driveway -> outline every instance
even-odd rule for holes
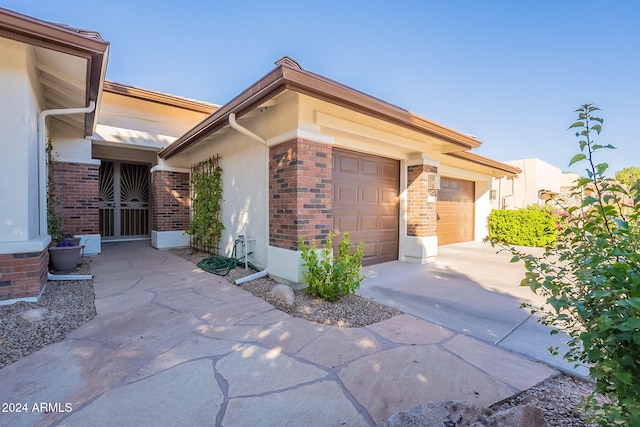
[[[550,329],[537,321],[537,317],[531,315],[530,310],[520,307],[523,302],[538,307],[544,303],[544,299],[533,293],[529,288],[518,286],[525,273],[523,263],[510,263],[511,255],[480,242],[467,242],[459,244],[441,246],[435,262],[423,265],[406,263],[397,261],[366,267],[364,271],[366,277],[358,293],[363,296],[385,304],[395,306],[407,313],[428,321],[516,352],[567,372],[583,377],[587,376],[588,370],[565,361],[559,356],[553,356],[547,349],[552,346],[566,349],[567,336],[563,334],[549,335]],[[539,249],[531,248],[535,255],[543,252]]]

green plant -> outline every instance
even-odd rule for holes
[[[192,237],[192,246],[203,250],[216,252],[222,232],[225,228],[220,219],[220,215],[223,190],[222,183],[222,169],[217,164],[217,158],[212,158],[192,168],[191,184],[193,213],[188,232]]]
[[[488,222],[490,237],[498,242],[522,246],[541,247],[554,246],[556,242],[557,228],[556,220],[553,215],[542,208],[526,208],[528,209],[508,210],[494,210],[489,214]]]
[[[363,243],[358,243],[352,253],[349,233],[344,233],[339,245],[337,255],[333,257],[332,242],[333,233],[329,235],[323,248],[318,252],[315,240],[310,244],[305,243],[304,237],[300,238],[298,245],[303,261],[303,266],[307,269],[304,273],[304,281],[309,284],[305,291],[331,302],[335,302],[343,296],[355,293],[364,277],[360,274],[362,269],[363,249]]]
[[[595,392],[606,396],[609,400],[603,403],[592,394],[584,403],[596,421],[604,425],[623,425],[640,426],[640,198],[630,203],[627,191],[614,180],[606,177],[607,163],[595,163],[594,152],[615,147],[593,143],[593,138],[602,131],[603,120],[593,114],[599,109],[587,103],[576,110],[579,119],[569,127],[578,130],[580,152],[571,159],[570,163],[587,162],[587,177],[579,179],[573,190],[576,194],[587,194],[581,205],[568,208],[567,227],[557,246],[548,248],[543,256],[537,257],[509,248],[513,254],[512,263],[523,259],[527,271],[521,284],[545,297],[549,306],[540,309],[542,322],[554,327],[552,333],[565,330],[570,337],[569,348],[563,356],[569,361],[589,366],[589,375],[596,383]],[[558,348],[551,348],[554,353],[558,354]]]
[[[46,150],[47,180],[47,231],[51,238],[50,246],[54,246],[58,243],[63,240],[64,235],[65,219],[60,211],[61,207],[61,196],[56,192],[55,185],[55,164],[57,160],[57,156],[53,151],[52,139],[48,137],[45,152]]]

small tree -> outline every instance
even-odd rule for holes
[[[599,109],[587,103],[576,110],[579,119],[569,127],[577,130],[580,152],[571,159],[570,165],[580,162],[587,162],[587,177],[579,179],[573,190],[577,195],[589,190],[581,205],[568,208],[567,227],[557,246],[548,248],[543,256],[538,257],[509,248],[513,254],[512,263],[523,259],[527,271],[521,284],[545,297],[550,308],[540,308],[542,322],[554,327],[552,334],[562,330],[570,335],[569,350],[562,356],[569,361],[589,366],[589,375],[596,383],[595,392],[607,396],[610,402],[600,403],[593,395],[583,403],[593,415],[594,420],[604,425],[640,425],[640,198],[631,203],[627,191],[616,181],[606,177],[607,163],[595,163],[594,154],[598,151],[615,147],[594,143],[593,137],[601,133],[603,120],[593,114]],[[551,348],[554,353],[558,354],[558,348]]]

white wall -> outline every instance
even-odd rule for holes
[[[240,235],[255,238],[256,242],[252,246],[254,263],[265,268],[267,264],[268,227],[268,148],[263,144],[233,130],[221,135],[214,140],[200,145],[198,149],[191,154],[191,165],[209,157],[220,154],[220,165],[222,169],[223,191],[222,222],[225,227],[221,237],[220,250],[222,255],[231,256],[235,239]]]
[[[0,109],[0,187],[0,242],[24,242],[38,236],[38,186],[37,163],[37,116],[39,108],[37,87],[32,80],[35,76],[33,72],[33,48],[20,43],[0,38]]]
[[[540,194],[540,190],[547,190],[556,193],[560,193],[562,178],[560,169],[537,158],[526,159],[507,161],[505,163],[515,166],[523,170],[515,179],[513,183],[513,192],[510,196],[511,183],[507,182],[506,178],[502,178],[500,182],[496,182],[496,187],[502,186],[504,194],[498,198],[497,203],[498,207],[502,206],[513,209],[518,208],[524,208],[530,205],[541,203]],[[506,195],[506,199],[502,200]]]

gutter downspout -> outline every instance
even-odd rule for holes
[[[230,113],[228,118],[230,126],[234,129],[241,133],[266,145],[266,140],[254,133],[248,129],[238,124],[236,120],[236,113]]]
[[[46,153],[46,118],[52,116],[90,113],[95,109],[96,103],[92,100],[87,107],[60,109],[53,109],[41,111],[38,116],[38,156],[39,162],[38,166],[39,182],[39,212],[40,216],[39,229],[39,234],[45,236],[48,234],[47,220],[47,176]],[[48,273],[48,280],[89,280],[94,277],[91,275],[56,276]]]
[[[254,133],[248,129],[238,124],[236,120],[236,113],[230,113],[228,119],[229,123],[232,128],[245,135],[251,138],[260,142],[266,146],[266,140]],[[266,267],[264,270],[236,280],[235,283],[238,286],[249,281],[264,277],[268,274]]]

